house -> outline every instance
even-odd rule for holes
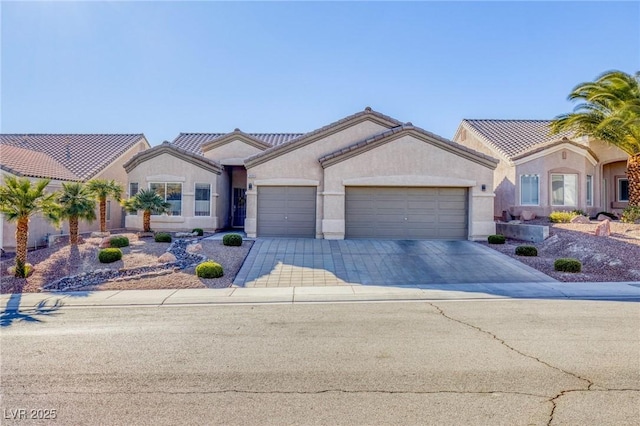
[[[151,147],[143,134],[0,134],[0,174],[4,180],[5,174],[20,177],[27,177],[34,181],[43,178],[52,179],[46,191],[54,192],[60,189],[62,182],[76,181],[85,182],[91,179],[113,179],[125,185],[127,179],[123,164],[136,154]],[[31,219],[29,227],[29,247],[46,245],[48,236],[55,233],[68,233],[68,224],[64,224],[61,229],[57,229],[40,217],[36,216]],[[4,250],[14,250],[16,245],[15,236],[15,223],[8,223],[0,214],[0,241]],[[124,227],[124,215],[119,204],[108,199],[107,218],[107,225],[109,229]],[[80,222],[80,232],[99,230],[99,223],[97,219],[92,225],[85,222]]]
[[[237,129],[227,134],[181,134],[171,143],[167,142],[138,154],[124,164],[128,177],[129,196],[144,188],[154,189],[171,204],[171,215],[152,215],[152,229],[157,230],[173,230],[241,228],[251,237],[301,237],[330,239],[365,238],[417,239],[425,238],[482,240],[496,231],[493,216],[493,172],[499,162],[491,156],[433,134],[411,124],[402,122],[368,108],[306,134],[248,134]],[[142,229],[142,215],[127,215],[126,228]]]
[[[494,175],[493,185],[495,189],[494,212],[495,217],[519,217],[524,210],[533,212],[538,216],[547,216],[554,210],[580,210],[592,214],[603,211],[619,213],[628,205],[629,189],[626,173],[626,161],[628,156],[621,150],[601,141],[585,137],[577,138],[568,133],[549,135],[550,120],[481,120],[463,119],[452,139],[458,143],[500,160]]]

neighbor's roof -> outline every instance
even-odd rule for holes
[[[571,132],[565,132],[553,135],[550,134],[549,126],[552,120],[516,120],[476,119],[463,119],[462,123],[473,132],[501,152],[508,158],[512,158],[532,148],[536,145],[554,141],[571,136]]]
[[[147,141],[143,134],[0,134],[0,147],[1,153],[0,162],[3,166],[12,169],[12,173],[24,176],[37,177],[65,180],[87,180],[92,178],[141,140]],[[46,167],[34,168],[34,164],[46,164]]]
[[[201,146],[204,144],[229,134],[230,133],[181,133],[173,140],[173,144],[182,149],[198,154],[202,155]],[[247,133],[251,136],[271,146],[276,146],[297,138],[303,135],[303,133]]]

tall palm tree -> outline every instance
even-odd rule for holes
[[[69,222],[70,245],[78,245],[78,231],[80,219],[87,220],[90,224],[96,217],[95,211],[96,203],[92,193],[86,185],[76,182],[62,183],[62,189],[58,196],[58,202],[61,207],[61,218],[66,218]]]
[[[100,232],[107,232],[106,223],[106,201],[109,196],[120,202],[123,191],[123,187],[114,180],[94,179],[87,183],[89,189],[94,196],[99,202],[100,218]]]
[[[134,196],[123,202],[123,205],[127,211],[134,213],[139,210],[143,210],[143,228],[144,232],[151,232],[151,214],[159,214],[168,213],[171,207],[171,203],[165,202],[164,198],[159,195],[154,191],[149,189],[150,190],[141,190]]]
[[[30,217],[39,213],[47,220],[57,225],[60,217],[60,207],[55,201],[55,194],[46,193],[45,189],[49,183],[50,179],[44,179],[33,182],[27,178],[19,178],[12,176],[5,176],[4,183],[0,188],[0,211],[8,222],[16,222],[16,262],[15,277],[25,277],[27,272],[25,267],[27,259],[28,229]]]
[[[630,75],[620,71],[610,71],[603,74],[593,82],[582,83],[574,88],[568,97],[569,100],[580,102],[571,113],[559,115],[551,124],[551,133],[555,134],[565,131],[573,131],[576,136],[589,136],[601,140],[617,147],[629,155],[627,162],[627,174],[629,181],[629,206],[640,206],[640,72]]]

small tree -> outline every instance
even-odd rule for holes
[[[100,232],[107,232],[106,223],[106,201],[108,197],[111,197],[120,203],[123,190],[122,186],[114,180],[94,179],[87,183],[89,190],[99,202],[100,218]]]
[[[69,220],[70,245],[78,245],[78,236],[79,220],[86,220],[91,223],[96,217],[95,211],[96,203],[92,193],[87,186],[77,182],[62,183],[62,190],[58,196],[58,202],[61,207],[61,217]]]
[[[153,190],[141,190],[134,196],[126,200],[124,200],[122,204],[128,212],[134,213],[140,210],[143,210],[143,228],[144,232],[151,232],[151,214],[159,214],[168,213],[170,210],[171,204],[167,202]]]
[[[55,194],[49,194],[44,191],[51,180],[44,179],[33,182],[27,178],[19,178],[12,176],[5,176],[4,185],[0,186],[0,211],[8,222],[16,222],[16,244],[15,277],[25,277],[26,273],[25,267],[27,258],[28,230],[30,217],[39,213],[47,220],[57,225],[60,217],[60,207],[55,201]]]

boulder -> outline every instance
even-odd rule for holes
[[[187,246],[186,248],[186,252],[191,254],[201,252],[203,249],[201,244],[199,243],[195,244],[192,244]]]
[[[110,232],[101,232],[95,231],[97,232],[91,232],[90,237],[93,238],[103,238],[108,237],[110,236]]]
[[[99,248],[109,248],[110,246],[110,242],[111,238],[110,237],[106,237],[104,238],[103,238],[99,245]]]
[[[176,256],[171,253],[167,252],[158,257],[158,263],[167,263],[176,262],[177,260]]]
[[[581,215],[579,215],[572,218],[570,222],[573,223],[588,224],[590,223],[590,219],[588,217]]]
[[[184,237],[193,237],[198,235],[197,232],[176,232],[175,235],[177,238]]]
[[[526,210],[523,210],[520,216],[521,220],[526,221],[532,220],[536,218],[536,214],[534,212]]]
[[[611,220],[611,218],[609,216],[601,214],[599,214],[596,218],[596,220],[601,221],[607,220]]]
[[[610,221],[611,220],[607,219],[599,223],[595,231],[595,236],[610,236]]]

